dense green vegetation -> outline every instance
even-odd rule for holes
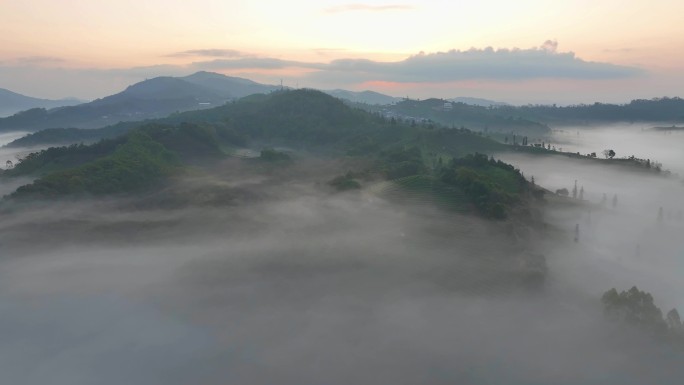
[[[270,148],[266,148],[261,150],[259,158],[261,160],[269,162],[287,162],[293,159],[287,154],[283,152]]]
[[[423,160],[421,151],[419,147],[413,146],[411,147],[393,147],[381,152],[380,157],[383,165],[383,169],[388,179],[396,179],[408,176],[422,174],[426,172],[427,170]]]
[[[13,197],[41,196],[46,197],[74,194],[100,194],[133,192],[153,185],[185,164],[202,165],[204,160],[222,157],[233,149],[253,145],[268,145],[261,151],[259,159],[271,163],[290,164],[290,155],[273,149],[272,145],[285,145],[330,157],[358,157],[369,160],[372,166],[368,173],[389,180],[406,181],[396,185],[411,191],[413,185],[431,187],[413,189],[413,193],[436,194],[460,208],[467,204],[474,206],[480,214],[500,220],[519,199],[524,180],[512,166],[491,160],[485,155],[462,156],[475,151],[496,151],[503,145],[465,129],[454,129],[403,124],[365,111],[352,109],[339,100],[317,91],[297,90],[254,96],[213,109],[182,113],[139,126],[116,138],[102,140],[91,145],[77,144],[66,147],[55,147],[27,156],[14,169],[4,172],[5,176],[33,175],[41,177],[33,183],[19,188]],[[361,186],[352,173],[330,179],[329,184],[337,190],[357,189]],[[84,132],[76,130],[53,130],[40,133],[44,137],[54,134],[80,137]],[[123,129],[119,126],[96,131],[111,133]],[[443,160],[455,157],[446,167]]]
[[[125,142],[125,136],[120,138],[104,140],[91,145],[78,144],[62,147],[53,147],[37,152],[31,153],[22,159],[16,164],[14,168],[4,171],[3,176],[43,175],[50,172],[80,165],[110,154],[115,150],[117,146]]]
[[[418,124],[440,123],[449,126],[466,126],[480,131],[491,132],[514,132],[532,135],[548,132],[547,124],[560,125],[617,122],[684,122],[684,100],[680,98],[665,98],[646,100],[634,100],[627,104],[621,105],[601,103],[586,105],[559,106],[553,105],[535,105],[519,106],[505,105],[485,107],[460,103],[448,103],[449,107],[445,108],[446,100],[439,99],[415,100],[405,100],[390,106],[366,106],[369,110],[382,111],[400,118],[414,121]]]
[[[104,139],[113,138],[124,134],[139,123],[132,123],[122,123],[100,129],[59,128],[54,128],[46,129],[24,136],[8,144],[7,147],[31,147],[47,145],[66,145],[76,143],[91,143]]]
[[[522,193],[527,188],[528,183],[520,173],[512,166],[503,162],[492,159],[483,154],[473,154],[462,158],[454,159],[445,167],[441,168],[441,180],[445,183],[462,189],[470,201],[482,215],[497,219],[502,219],[506,217],[507,208],[519,201]]]
[[[338,176],[334,178],[327,183],[339,191],[343,191],[359,189],[361,188],[361,184],[355,179],[352,173],[348,172],[347,174]]]
[[[368,107],[377,111],[383,110],[385,114],[390,114],[401,120],[406,120],[419,125],[424,124],[428,127],[432,124],[436,123],[452,127],[465,126],[479,131],[492,132],[516,132],[540,135],[550,131],[549,127],[532,119],[527,118],[517,113],[514,106],[512,111],[496,107],[488,107],[459,103],[452,103],[442,99],[434,99],[421,100],[404,100],[396,104],[382,107]],[[445,109],[445,102],[449,107]]]
[[[49,173],[30,184],[20,187],[11,196],[15,198],[24,198],[37,197],[42,198],[76,194],[90,194],[97,195],[138,191],[155,183],[165,176],[170,175],[178,164],[176,155],[144,133],[136,131],[127,136],[124,141],[116,146],[112,153],[77,167]]]
[[[596,103],[589,105],[577,105],[560,107],[553,105],[541,105],[514,107],[510,106],[497,107],[501,112],[513,116],[549,123],[562,124],[570,124],[600,122],[622,122],[626,121],[637,122],[684,122],[684,99],[678,98],[666,98],[644,99],[634,100],[627,104],[621,105],[601,103]]]
[[[649,293],[640,290],[635,286],[629,290],[619,292],[613,288],[604,293],[601,299],[606,316],[614,322],[621,323],[637,328],[657,338],[675,341],[684,347],[684,326],[681,321],[678,311],[673,308],[663,319],[663,312],[655,305],[653,296]]]
[[[137,130],[145,133],[169,150],[180,156],[183,160],[188,161],[206,158],[219,157],[223,155],[221,148],[221,141],[217,127],[207,124],[182,123],[178,125],[158,124],[154,123],[139,127]]]
[[[400,140],[411,133],[408,125],[392,125],[383,118],[359,110],[350,108],[341,101],[317,91],[302,90],[275,92],[268,95],[254,95],[214,109],[201,111],[193,111],[174,115],[162,121],[166,123],[177,124],[183,122],[201,122],[213,124],[226,138],[245,143],[252,141],[263,141],[286,144],[298,148],[307,148],[324,146],[330,149],[357,155],[371,153],[390,143]]]

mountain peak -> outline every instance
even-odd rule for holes
[[[9,116],[21,111],[36,108],[47,108],[45,109],[79,104],[80,101],[73,99],[69,99],[53,100],[36,98],[27,96],[2,88],[0,88],[0,117]]]

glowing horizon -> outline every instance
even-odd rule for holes
[[[381,92],[390,92],[394,89],[437,96],[479,96],[512,101],[511,83],[517,85],[520,101],[554,100],[554,96],[569,102],[581,99],[581,93],[601,96],[604,100],[673,95],[684,86],[684,79],[679,73],[684,66],[684,26],[678,19],[684,12],[684,3],[664,0],[648,1],[602,1],[599,5],[587,0],[553,3],[531,0],[517,2],[489,1],[466,3],[436,1],[406,2],[367,1],[363,3],[302,0],[291,2],[262,2],[258,4],[234,1],[203,0],[192,3],[151,0],[143,3],[131,1],[39,0],[25,1],[0,1],[0,87],[40,97],[74,96],[89,99],[113,93],[127,85],[151,76],[187,74],[202,69],[269,83],[285,77],[287,82],[318,88],[336,87],[357,90],[367,84]],[[338,84],[333,76],[323,76],[338,60],[361,59],[383,63],[401,63],[423,51],[427,56],[440,52],[493,49],[517,52],[543,47],[544,42],[558,42],[550,48],[559,54],[573,54],[580,61],[638,69],[643,75],[618,78],[604,71],[605,77],[574,78],[549,69],[553,76],[502,79],[487,73],[465,78],[446,77],[441,81],[411,80],[406,74],[400,79],[350,79]],[[559,87],[556,94],[548,92],[549,84]],[[80,79],[89,86],[68,85]],[[568,96],[566,89],[578,92]]]

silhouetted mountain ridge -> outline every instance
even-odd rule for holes
[[[157,77],[134,84],[119,93],[79,105],[55,109],[34,108],[0,120],[0,131],[20,130],[37,131],[42,129],[66,127],[81,128],[98,128],[120,122],[162,118],[173,113],[218,106],[228,101],[256,93],[270,92],[278,87],[264,85],[245,79],[236,78],[208,72],[199,72],[192,75],[180,78],[172,77]]]
[[[0,88],[0,117],[8,116],[24,110],[35,108],[53,108],[78,104],[82,102],[73,98],[68,98],[57,100],[43,99],[26,96],[6,89]]]

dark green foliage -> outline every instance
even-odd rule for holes
[[[395,179],[413,175],[417,175],[426,172],[426,168],[423,161],[421,152],[419,148],[414,146],[406,148],[402,147],[397,147],[389,149],[381,153],[381,157],[387,177],[390,179]]]
[[[236,136],[251,139],[273,139],[323,145],[335,144],[355,134],[369,129],[373,122],[372,116],[362,111],[351,109],[339,100],[315,90],[297,90],[278,92],[267,95],[257,95],[217,108],[209,110],[188,112],[171,117],[165,121],[173,123],[187,121],[200,122],[221,123]]]
[[[124,180],[109,183],[107,178],[98,178],[95,174],[114,175],[120,167],[113,165],[114,151],[135,135],[141,134],[168,151],[176,154],[183,163],[224,156],[223,149],[257,143],[292,146],[332,155],[348,155],[368,157],[376,161],[373,172],[393,180],[418,175],[431,176],[425,162],[437,164],[437,157],[464,153],[471,149],[494,150],[503,145],[464,129],[430,128],[394,122],[364,111],[352,109],[340,101],[318,91],[297,90],[278,92],[267,95],[255,95],[217,108],[176,114],[168,118],[145,124],[116,139],[104,140],[90,146],[80,145],[51,149],[29,156],[14,169],[4,174],[11,176],[37,174],[46,176],[34,184],[23,189],[21,194],[40,191],[47,195],[80,192],[98,193],[126,191],[139,183],[128,184]],[[477,171],[491,179],[498,179],[502,190],[518,191],[511,186],[517,182],[508,171],[495,163]],[[496,200],[493,193],[489,193],[490,198],[481,206],[486,208],[486,216],[504,217],[506,204],[498,205],[489,201]],[[290,159],[288,154],[265,148],[259,159],[271,162],[282,162]],[[358,182],[352,178],[340,178],[331,183],[336,189],[359,188]],[[446,186],[445,190],[458,191],[458,202],[464,202],[459,187]],[[137,172],[116,176],[113,180],[130,177],[135,181]],[[473,195],[477,184],[471,180],[468,185]],[[70,135],[71,130],[58,130],[57,134]],[[98,189],[91,182],[97,180],[104,185]],[[74,131],[75,136],[83,135],[83,131]]]
[[[216,128],[208,124],[202,124],[182,123],[178,126],[174,126],[159,124],[150,124],[140,127],[139,130],[146,133],[156,141],[160,143],[169,150],[173,151],[185,159],[213,157],[221,156],[223,153],[220,148],[220,145]]]
[[[476,154],[452,160],[449,165],[441,170],[441,180],[446,184],[458,187],[464,191],[471,202],[481,214],[494,219],[502,219],[506,217],[507,208],[519,201],[521,192],[527,188],[527,182],[513,166],[500,161],[496,161],[482,154]]]
[[[15,198],[37,197],[42,198],[76,194],[90,194],[97,195],[137,191],[150,186],[164,177],[172,173],[175,168],[179,164],[176,156],[143,132],[136,131],[127,136],[125,142],[118,145],[111,155],[106,156],[78,167],[50,173],[38,179],[31,184],[20,187],[11,196]]]
[[[64,147],[53,147],[28,155],[17,164],[14,169],[6,171],[5,176],[16,176],[34,174],[43,174],[78,166],[112,154],[118,146],[127,141],[129,137],[138,133],[143,133],[169,150],[174,152],[184,159],[214,157],[223,156],[214,126],[209,125],[181,124],[179,127],[159,124],[147,124],[131,131],[126,135],[111,139],[106,139],[90,145],[76,144]]]
[[[672,98],[665,97],[648,100],[634,100],[627,104],[621,105],[598,103],[587,105],[559,106],[553,105],[538,105],[516,106],[506,105],[487,107],[452,102],[452,109],[443,109],[445,100],[438,99],[414,100],[405,100],[392,106],[382,106],[400,116],[419,117],[449,126],[458,126],[463,125],[476,129],[491,132],[508,132],[512,131],[520,133],[541,134],[549,131],[547,124],[585,124],[589,122],[613,122],[630,121],[653,122],[684,122],[684,100],[678,97]],[[371,109],[379,109],[380,107],[367,106]]]
[[[634,100],[627,104],[621,105],[598,103],[587,105],[578,105],[561,107],[544,105],[514,107],[509,105],[497,108],[512,115],[547,122],[571,123],[576,122],[608,122],[631,121],[653,122],[658,121],[684,121],[684,99],[678,98],[669,98],[665,97],[648,100],[642,99]]]
[[[116,147],[127,140],[123,137],[115,139],[103,140],[92,145],[74,144],[67,147],[52,147],[42,151],[30,154],[25,157],[12,169],[6,171],[4,175],[11,176],[15,176],[35,174],[41,174],[76,166],[92,161],[100,157],[105,156],[113,152]]]
[[[654,304],[654,300],[651,294],[640,290],[635,286],[629,290],[618,293],[614,288],[604,293],[601,300],[604,306],[604,310],[607,317],[612,320],[626,323],[637,327],[654,335],[661,336],[668,334],[668,325],[663,319],[662,311]]]
[[[422,137],[426,146],[453,157],[461,157],[476,152],[483,152],[488,153],[505,150],[507,146],[485,137],[481,136],[470,130],[463,128],[441,128],[430,132],[422,132]]]
[[[469,202],[464,192],[460,189],[446,184],[437,178],[429,175],[414,175],[393,180],[389,186],[382,191],[382,195],[397,202],[415,204],[425,204],[436,205],[445,209],[466,213],[470,211]]]
[[[435,98],[423,100],[405,100],[390,106],[382,107],[391,111],[400,116],[419,117],[426,120],[417,124],[412,119],[410,124],[423,125],[427,128],[432,124],[437,123],[449,126],[466,126],[489,132],[508,132],[512,130],[519,132],[528,132],[538,134],[549,132],[548,126],[516,114],[514,109],[510,111],[497,108],[493,108],[462,103],[452,103],[452,109],[444,109],[445,100]]]
[[[275,150],[271,148],[267,148],[261,150],[259,159],[264,161],[271,162],[286,162],[291,161],[291,157],[287,154],[283,152]]]
[[[122,123],[113,126],[109,126],[101,129],[58,128],[52,128],[43,130],[27,135],[8,144],[7,147],[27,147],[47,145],[55,145],[88,142],[94,142],[103,139],[113,138],[124,134],[131,129],[133,123]]]
[[[345,191],[349,190],[360,189],[361,187],[360,183],[354,179],[352,173],[347,173],[347,174],[336,177],[327,183],[339,191]]]

